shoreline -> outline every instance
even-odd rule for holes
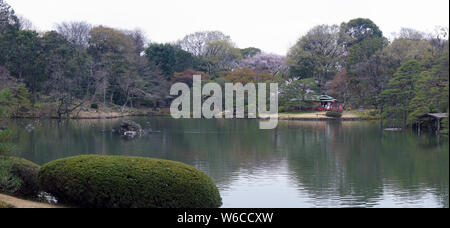
[[[337,118],[327,117],[324,112],[316,113],[279,113],[278,120],[283,121],[371,121],[378,120],[381,118],[367,117],[362,117],[348,112],[344,113],[343,117]],[[71,118],[63,117],[60,119],[64,120],[93,120],[112,119],[116,119],[128,117],[170,117],[170,114],[166,113],[159,112],[146,112],[130,113],[108,112],[100,112],[96,113],[88,112],[82,112],[78,114],[80,115],[69,117]],[[58,117],[54,116],[24,116],[22,117],[15,117],[11,119],[59,119]],[[270,119],[270,116],[260,116],[256,119],[265,120]]]
[[[63,208],[62,206],[44,203],[38,202],[22,199],[12,196],[0,193],[0,205],[2,205],[8,208],[24,209],[27,208]]]

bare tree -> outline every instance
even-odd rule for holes
[[[20,30],[31,30],[36,31],[37,29],[29,19],[23,16],[19,15],[18,17],[20,24]]]
[[[67,40],[79,48],[84,48],[88,46],[89,40],[89,33],[92,28],[93,27],[89,24],[85,22],[64,22],[55,26],[59,34],[63,35]]]
[[[215,41],[225,41],[229,43],[232,43],[231,38],[228,36],[219,31],[206,31],[202,32],[198,32],[188,35],[181,40],[177,43],[182,49],[191,53],[196,56],[202,56],[206,53],[208,44]]]
[[[410,40],[415,41],[420,41],[425,39],[426,38],[426,34],[420,31],[414,29],[408,28],[402,28],[398,37],[398,38]]]
[[[128,31],[124,31],[124,33],[130,36],[136,48],[136,54],[139,56],[143,54],[148,43],[150,43],[150,42],[145,33],[145,32],[140,29],[136,29],[134,30]]]
[[[262,53],[261,53],[249,58],[244,59],[240,62],[240,66],[243,67],[248,67],[255,71],[256,72],[269,71],[270,73],[275,75],[279,73],[283,74],[287,73],[288,69],[286,62],[286,58],[287,57],[274,54]]]
[[[448,50],[449,40],[449,29],[450,28],[446,27],[437,26],[432,34],[429,34],[429,41],[430,43],[433,47],[436,55],[440,55],[443,51]]]

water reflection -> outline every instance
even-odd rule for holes
[[[59,122],[52,120],[20,120],[9,123],[10,127],[17,129],[17,155],[41,164],[60,158],[83,154],[101,154],[143,156],[161,158],[184,162],[194,166],[208,173],[218,185],[224,200],[224,207],[449,207],[449,153],[448,137],[441,137],[438,143],[435,136],[425,134],[418,136],[412,132],[382,132],[377,122],[313,122],[281,121],[277,130],[265,131],[259,130],[259,122],[248,120],[177,120],[162,118],[132,118],[143,125],[150,122],[153,129],[159,132],[131,141],[124,140],[112,133],[112,129],[118,126],[121,120],[76,120]],[[31,123],[36,127],[32,132],[25,131],[25,126]]]

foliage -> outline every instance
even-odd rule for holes
[[[238,63],[242,58],[241,52],[231,43],[226,41],[214,41],[207,44],[204,60],[206,65],[206,71],[208,74],[216,77],[221,76],[220,73],[227,72],[231,71],[237,67]]]
[[[378,37],[379,38],[383,37],[383,33],[379,28],[372,20],[363,18],[358,18],[350,20],[348,23],[342,23],[341,28],[341,34],[340,32],[341,39],[345,42],[346,46],[350,47],[358,43],[359,43],[368,38]]]
[[[9,117],[11,114],[12,106],[13,102],[13,95],[11,90],[9,89],[4,89],[0,90],[0,118]]]
[[[14,145],[10,143],[12,139],[13,135],[13,133],[11,130],[7,129],[0,129],[0,156],[2,155],[6,155],[13,151],[15,147],[14,146]]]
[[[0,118],[5,117],[21,117],[31,109],[30,94],[24,83],[18,83],[15,87],[11,89],[7,88],[0,91]]]
[[[271,74],[267,71],[265,71],[261,73],[254,72],[252,69],[248,68],[240,68],[225,76],[226,80],[232,83],[241,83],[245,85],[245,84],[250,83],[259,83],[266,82],[273,79],[273,75]]]
[[[415,83],[419,78],[421,70],[421,66],[419,62],[415,60],[410,60],[401,66],[396,73],[389,83],[389,89],[383,91],[381,95],[381,99],[383,99],[384,107],[383,117],[389,121],[391,125],[402,126],[405,127],[407,123],[407,117],[410,111],[409,106],[410,100],[414,98],[416,94]]]
[[[11,6],[4,1],[5,0],[0,0],[0,35],[11,31],[15,31],[19,30],[20,26],[20,22],[18,18],[15,14],[14,10],[12,10]]]
[[[0,156],[0,192],[11,194],[16,196],[27,197],[37,197],[39,190],[37,179],[38,172],[39,166],[31,162],[21,158]]]
[[[197,67],[197,59],[190,53],[170,44],[151,44],[145,51],[147,59],[161,69],[162,73],[170,80],[175,72],[182,72],[187,69],[192,69]]]
[[[90,108],[91,106],[91,108],[96,110],[99,109],[99,105],[97,104],[91,104]]]
[[[330,80],[342,67],[342,63],[344,51],[343,45],[340,43],[339,36],[340,29],[337,25],[330,26],[326,25],[321,25],[313,28],[294,45],[290,50],[288,54],[288,64],[290,68],[290,76],[293,78],[313,78],[319,82],[320,89],[323,90],[325,86],[326,81]]]
[[[286,58],[283,56],[272,54],[261,53],[245,59],[240,62],[240,67],[246,67],[250,68],[254,71],[256,72],[260,72],[267,71],[274,75],[279,74],[277,73],[283,74],[287,73],[287,71]]]
[[[243,58],[250,58],[254,57],[254,56],[262,53],[261,49],[253,47],[248,47],[250,48],[241,49],[240,51]]]
[[[210,78],[206,73],[198,71],[196,71],[192,69],[188,69],[180,73],[175,73],[173,77],[172,78],[172,82],[173,84],[178,83],[184,83],[192,87],[193,81],[193,76],[196,75],[200,75],[203,82],[211,80],[210,79]]]
[[[38,179],[42,189],[56,197],[58,201],[82,207],[109,208],[213,208],[221,206],[221,198],[215,185],[207,175],[191,167],[181,163],[163,160],[134,157],[116,157],[91,155],[89,156],[81,156],[54,161],[45,165],[40,169]]]
[[[207,50],[207,46],[212,42],[220,41],[224,41],[228,43],[232,42],[230,36],[226,35],[219,31],[205,31],[203,32],[197,32],[186,36],[181,40],[177,43],[182,49],[188,52],[189,52],[195,56],[200,57],[206,55]]]
[[[33,31],[32,23],[22,17],[16,16],[14,11],[4,0],[0,0],[0,81],[0,116],[12,117],[40,115],[39,104],[46,104],[51,115],[71,117],[86,104],[99,103],[122,106],[122,112],[128,107],[151,106],[155,108],[167,105],[170,101],[169,91],[172,83],[183,82],[191,84],[192,74],[201,74],[203,80],[212,80],[222,85],[228,82],[278,82],[283,96],[279,98],[282,106],[310,107],[312,102],[296,102],[303,100],[289,97],[304,97],[305,83],[297,80],[310,79],[307,84],[317,94],[327,94],[335,96],[347,108],[379,109],[387,120],[398,125],[413,125],[419,115],[429,112],[446,112],[448,108],[448,28],[437,28],[435,32],[430,34],[403,27],[392,42],[388,41],[376,23],[367,18],[358,18],[336,25],[319,25],[312,28],[291,47],[286,56],[263,53],[258,47],[238,48],[229,36],[219,31],[203,31],[190,34],[173,44],[150,43],[142,30],[122,30],[101,26],[93,26],[86,22],[64,22],[56,25],[56,31],[40,32]],[[399,76],[399,70],[412,59],[422,67],[405,86],[399,86],[395,79],[405,83]],[[407,89],[413,90],[405,97]]]
[[[92,25],[89,24],[85,22],[65,22],[61,23],[56,26],[57,30],[58,33],[65,37],[67,41],[71,42],[74,45],[79,48],[87,48],[89,43],[89,35],[91,28],[92,30]]]
[[[342,112],[336,111],[328,111],[326,114],[327,117],[334,118],[342,118]]]
[[[314,79],[311,78],[301,79],[288,82],[280,87],[280,102],[282,105],[306,108],[313,108],[312,96],[319,95],[318,91],[319,89],[317,84]]]

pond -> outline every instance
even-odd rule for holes
[[[125,140],[111,131],[120,125],[122,119],[104,120],[74,120],[59,122],[55,120],[12,120],[7,125],[17,131],[15,141],[17,148],[13,155],[30,160],[41,165],[56,159],[85,154],[122,155],[152,157],[184,162],[206,172],[217,184],[222,195],[225,208],[360,207],[449,207],[449,141],[447,136],[438,137],[430,134],[418,135],[414,132],[384,132],[378,122],[317,122],[281,121],[276,130],[259,130],[259,122],[255,120],[176,120],[169,118],[148,118],[140,117],[131,119],[144,126],[150,124],[155,133],[132,140]],[[29,132],[24,128],[29,124],[33,124],[35,129]]]

